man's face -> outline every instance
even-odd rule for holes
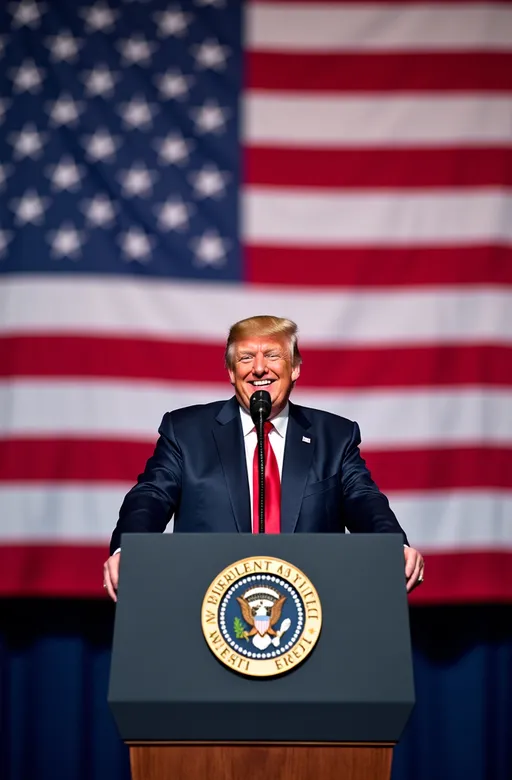
[[[233,367],[229,371],[230,382],[234,385],[236,395],[240,403],[249,411],[251,395],[258,389],[264,389],[269,392],[272,402],[271,418],[275,416],[285,407],[292,389],[292,384],[298,379],[300,372],[300,367],[292,367],[287,338],[267,337],[256,337],[242,340],[235,343]]]

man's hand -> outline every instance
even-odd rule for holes
[[[404,547],[405,567],[405,572],[407,588],[408,593],[423,582],[424,572],[424,559],[418,551],[410,547]]]
[[[120,553],[115,553],[114,555],[110,556],[104,564],[104,586],[107,592],[114,602],[118,601],[116,592],[118,587],[120,558]]]

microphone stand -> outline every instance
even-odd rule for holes
[[[265,390],[258,390],[251,396],[250,403],[250,413],[257,432],[258,462],[258,482],[259,488],[258,511],[258,525],[259,533],[265,534],[265,472],[264,449],[264,423],[271,413],[272,402],[269,392]]]
[[[259,484],[259,504],[258,508],[259,512],[259,533],[264,535],[265,531],[265,474],[264,451],[264,424],[263,409],[260,408],[256,425],[258,442]]]

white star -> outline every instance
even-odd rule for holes
[[[126,260],[131,261],[148,262],[151,258],[151,252],[155,243],[154,238],[146,233],[143,229],[137,227],[133,227],[121,234],[119,242]]]
[[[15,167],[7,163],[0,163],[0,191],[3,190],[7,179],[12,173]]]
[[[142,197],[148,197],[152,192],[153,185],[158,178],[157,172],[148,169],[144,163],[134,163],[130,169],[121,171],[118,177],[123,189],[123,194],[127,197],[139,196]]]
[[[77,58],[78,52],[83,46],[83,41],[74,37],[70,31],[65,30],[54,36],[49,36],[45,38],[45,43],[50,53],[50,59],[55,62],[66,62],[73,63]]]
[[[159,89],[160,95],[163,99],[182,99],[186,97],[194,80],[193,76],[187,76],[175,69],[166,71],[166,74],[156,75],[153,80]]]
[[[86,22],[87,31],[92,32],[101,31],[106,32],[111,30],[118,15],[118,11],[113,11],[104,0],[98,0],[93,6],[80,9],[79,14]]]
[[[84,239],[84,235],[83,231],[78,231],[73,224],[65,221],[57,231],[51,231],[47,233],[47,239],[51,245],[51,255],[56,258],[68,257],[77,259],[81,252],[82,243]]]
[[[130,65],[134,64],[147,65],[150,63],[152,54],[158,49],[158,44],[150,42],[141,34],[133,34],[130,38],[121,40],[117,47],[121,53],[124,65]]]
[[[92,161],[102,161],[107,160],[112,161],[121,144],[119,136],[112,136],[107,129],[98,128],[93,135],[83,136],[81,140],[86,151],[87,158]]]
[[[25,59],[21,65],[17,68],[11,68],[9,72],[13,81],[14,91],[18,93],[27,91],[32,93],[36,93],[40,91],[44,76],[46,72],[44,69],[36,67],[34,61],[30,59]]]
[[[230,112],[227,108],[221,106],[214,100],[207,100],[201,107],[193,109],[190,112],[194,120],[196,127],[197,133],[222,132]]]
[[[5,115],[6,111],[10,106],[12,102],[12,100],[8,98],[0,98],[0,124],[2,124],[5,118]]]
[[[158,33],[159,37],[168,37],[170,36],[181,37],[185,35],[189,25],[193,19],[193,15],[182,12],[177,5],[163,12],[157,12],[153,14],[153,18],[158,27]]]
[[[196,196],[200,198],[203,197],[221,197],[224,193],[230,174],[226,172],[221,172],[215,165],[207,164],[199,171],[191,173],[189,177],[193,184]]]
[[[155,140],[153,146],[159,153],[159,161],[163,164],[184,164],[188,159],[190,153],[194,145],[194,142],[186,139],[178,133],[170,133],[164,138],[159,138]]]
[[[97,66],[91,71],[84,72],[82,79],[84,81],[88,95],[93,96],[111,96],[114,90],[115,85],[120,77],[119,73],[112,72],[107,66],[102,64]]]
[[[68,155],[64,155],[56,166],[47,166],[46,170],[46,174],[50,179],[54,190],[60,191],[65,190],[72,191],[78,189],[82,178],[85,172],[83,166],[77,166],[74,160]]]
[[[36,160],[41,154],[42,148],[49,134],[37,131],[34,123],[26,123],[19,132],[12,133],[8,136],[9,142],[14,146],[14,155],[15,159],[21,159],[25,157],[30,157]]]
[[[15,215],[15,220],[16,224],[21,225],[29,224],[40,225],[44,220],[44,214],[46,209],[51,202],[51,199],[47,197],[40,197],[35,189],[31,188],[25,192],[21,198],[12,200],[9,204]]]
[[[154,114],[159,110],[157,104],[149,104],[143,96],[134,96],[129,102],[120,104],[119,108],[119,112],[123,119],[126,127],[139,129],[140,128],[151,127]]]
[[[185,203],[178,197],[168,198],[166,202],[155,207],[154,211],[158,216],[158,225],[161,230],[166,231],[186,228],[193,209],[191,205]]]
[[[26,26],[34,29],[40,25],[41,16],[46,12],[47,8],[46,3],[40,2],[39,4],[31,0],[21,0],[17,3],[13,2],[9,3],[8,8],[13,17],[13,28],[20,28]]]
[[[90,200],[85,200],[81,202],[80,207],[90,225],[94,227],[107,227],[112,225],[117,211],[117,207],[105,194],[99,194]]]
[[[204,69],[222,70],[225,66],[227,57],[231,54],[229,47],[221,45],[216,39],[207,39],[200,44],[192,46],[191,49],[194,54],[195,59],[198,66]]]
[[[5,255],[8,244],[12,241],[13,237],[12,231],[9,231],[0,229],[0,257]]]
[[[46,104],[46,110],[49,111],[50,119],[51,126],[75,125],[84,107],[83,101],[75,102],[71,94],[67,93],[62,93],[57,100]]]
[[[199,238],[193,239],[191,244],[194,249],[197,264],[201,266],[207,266],[220,267],[224,265],[226,261],[226,253],[230,243],[226,239],[222,239],[216,230],[208,230]]]

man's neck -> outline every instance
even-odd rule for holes
[[[284,408],[277,414],[269,418],[278,431],[279,430],[282,434],[286,426],[289,415],[289,403],[287,402]],[[240,412],[242,417],[242,421],[245,434],[253,428],[253,422],[249,411],[241,404],[239,404]]]

